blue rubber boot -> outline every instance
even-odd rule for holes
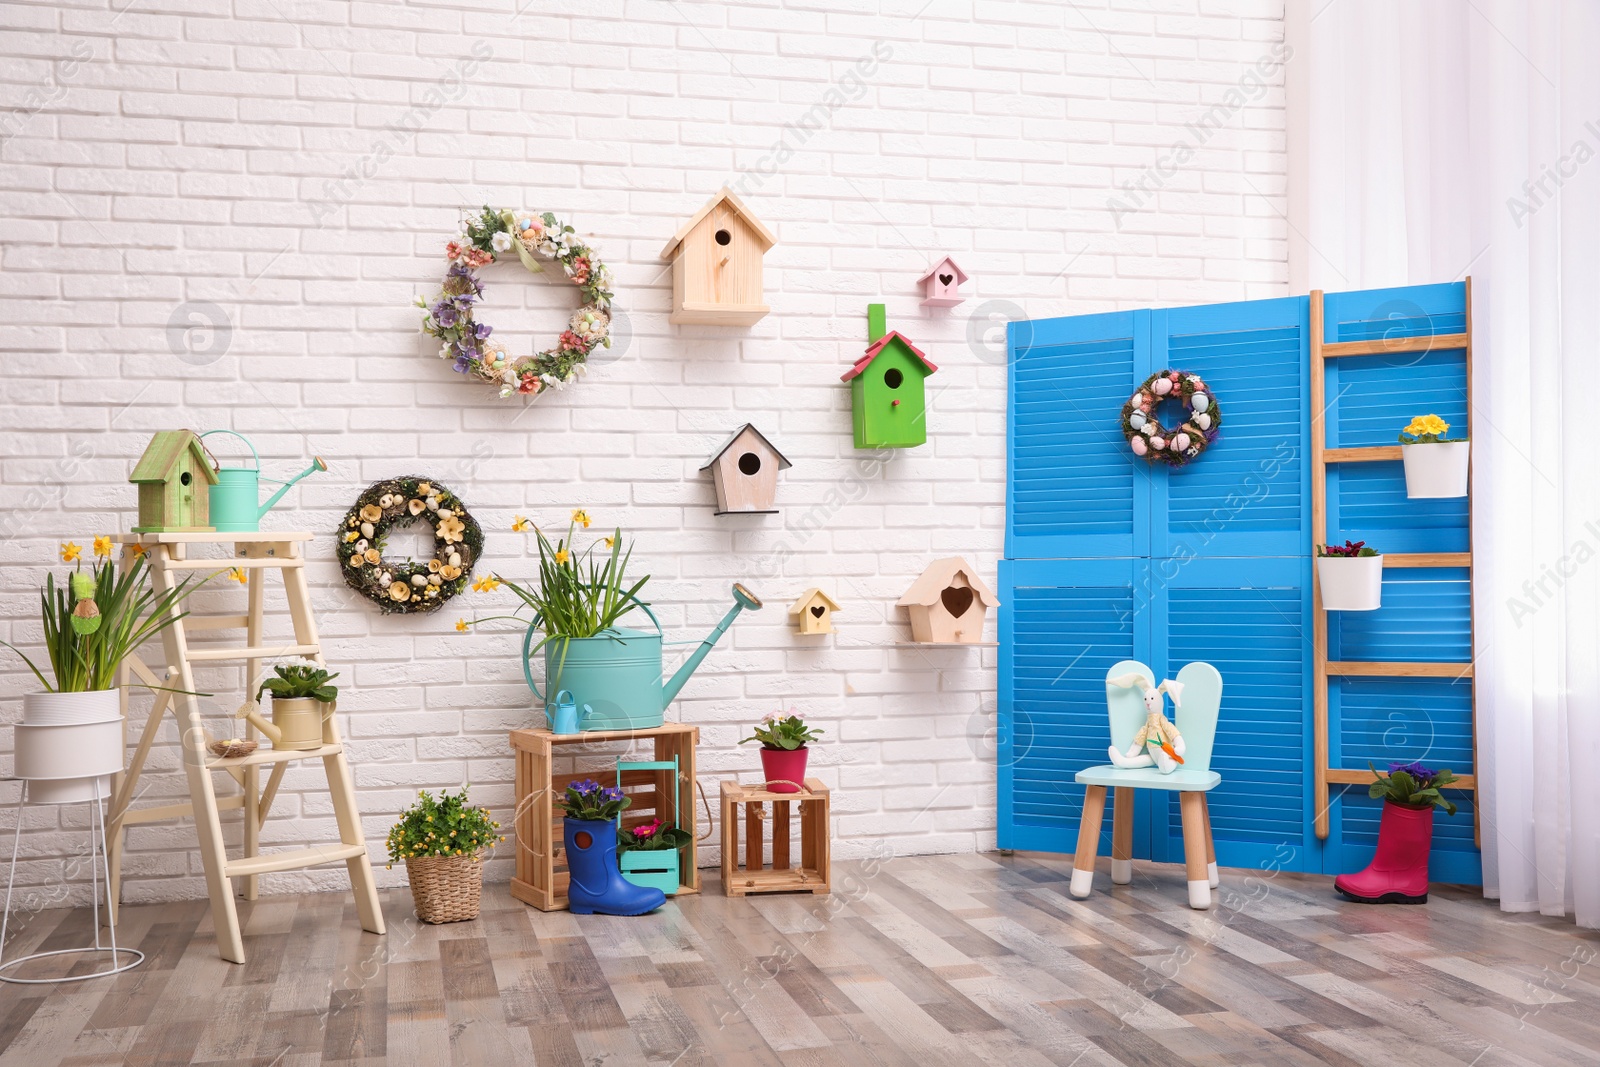
[[[619,869],[617,851],[617,825],[611,821],[578,820],[569,817],[564,819],[564,838],[570,881],[568,893],[569,911],[578,914],[597,913],[624,916],[642,915],[663,906],[666,896],[660,889],[636,885],[624,879]]]

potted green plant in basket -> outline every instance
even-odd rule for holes
[[[804,782],[808,759],[807,744],[821,736],[822,730],[808,727],[802,714],[791,709],[787,715],[770,711],[754,729],[752,736],[741,740],[740,745],[758,740],[762,746],[760,752],[767,791],[783,793],[799,792]]]
[[[23,695],[23,717],[15,732],[15,774],[30,781],[30,797],[37,802],[56,803],[95,798],[95,776],[77,777],[71,773],[76,764],[122,763],[121,667],[128,656],[187,614],[178,609],[186,597],[211,578],[186,577],[171,589],[159,593],[152,587],[143,550],[135,550],[121,568],[112,560],[113,544],[109,535],[93,538],[94,561],[86,570],[80,545],[69,541],[61,545],[61,560],[77,565],[59,587],[53,574],[47,574],[40,596],[40,613],[50,677],[25,653],[9,642],[0,642],[18,654],[45,691]],[[101,796],[109,795],[109,777],[100,777]]]
[[[1388,775],[1381,774],[1369,763],[1375,779],[1369,788],[1369,797],[1384,799],[1375,856],[1367,868],[1354,875],[1340,875],[1335,881],[1336,890],[1349,899],[1363,903],[1426,903],[1429,883],[1428,866],[1434,808],[1442,808],[1453,817],[1457,806],[1440,792],[1457,780],[1450,769],[1432,770],[1419,762],[1401,763],[1391,763]]]
[[[1363,542],[1354,542],[1347,540],[1343,546],[1334,545],[1316,546],[1316,569],[1323,610],[1354,611],[1377,610],[1381,605],[1383,555]]]
[[[432,924],[472,920],[479,916],[483,870],[482,855],[504,839],[488,808],[471,806],[466,786],[455,796],[442,790],[437,798],[422,789],[415,804],[401,813],[400,820],[389,832],[387,846],[391,869],[394,863],[404,861],[419,920]]]
[[[336,710],[337,687],[328,684],[338,674],[330,674],[322,664],[299,658],[273,667],[276,676],[263,681],[255,694],[254,700],[241,709],[241,717],[246,718],[269,738],[276,749],[305,750],[318,748],[331,739],[325,737],[326,721]],[[272,693],[272,721],[268,722],[260,714],[258,708],[262,694]]]
[[[1467,496],[1468,490],[1470,440],[1465,438],[1448,439],[1449,425],[1435,414],[1414,417],[1399,435],[1408,498],[1446,498]]]

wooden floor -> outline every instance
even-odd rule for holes
[[[360,933],[348,894],[278,896],[241,906],[250,961],[241,967],[219,961],[204,903],[127,907],[120,936],[149,954],[145,966],[111,979],[51,987],[0,986],[0,1065],[180,1064],[613,1065],[1083,1065],[1495,1065],[1600,1063],[1600,936],[1555,919],[1505,915],[1467,889],[1437,888],[1428,906],[1361,906],[1336,902],[1328,879],[1225,871],[1220,905],[1207,914],[1189,910],[1182,868],[1137,864],[1134,884],[1111,891],[1103,869],[1089,902],[1067,898],[1067,858],[983,855],[836,863],[836,895],[725,899],[712,871],[706,890],[642,919],[543,914],[510,900],[503,886],[488,886],[481,920],[433,928],[415,922],[406,890],[386,892],[387,937]],[[13,952],[69,946],[90,933],[86,910],[34,914]]]

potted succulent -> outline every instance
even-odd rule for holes
[[[327,684],[338,674],[331,674],[320,664],[309,660],[297,659],[273,666],[276,677],[266,678],[257,690],[253,702],[245,706],[242,715],[265,734],[276,749],[305,750],[318,748],[332,739],[325,737],[326,721],[336,710],[337,687]],[[266,721],[257,710],[263,693],[272,693],[272,721]]]
[[[483,874],[482,855],[504,839],[487,808],[471,806],[466,786],[455,796],[442,790],[437,798],[422,789],[416,802],[402,813],[387,837],[388,867],[403,860],[419,920],[433,924],[472,920],[479,917]]]
[[[1353,611],[1377,610],[1381,605],[1383,555],[1364,543],[1347,540],[1343,546],[1331,545],[1317,546],[1316,555],[1317,576],[1324,610]]]
[[[662,889],[635,884],[622,876],[618,854],[618,820],[632,801],[620,787],[604,787],[591,778],[570,782],[557,802],[564,811],[563,839],[569,876],[568,908],[578,914],[640,915],[660,907],[666,901]]]
[[[1434,414],[1414,417],[1399,435],[1408,498],[1440,498],[1465,497],[1468,493],[1470,440],[1466,438],[1448,439],[1450,425]]]
[[[681,848],[692,842],[693,836],[689,831],[667,824],[658,816],[648,821],[622,831],[619,835],[619,863],[624,878],[637,885],[656,887],[668,895],[675,895],[681,884]]]
[[[1369,797],[1384,799],[1376,853],[1367,868],[1355,875],[1340,875],[1335,881],[1335,888],[1348,899],[1363,903],[1426,903],[1428,890],[1428,867],[1434,808],[1442,808],[1452,817],[1458,808],[1439,791],[1456,781],[1451,769],[1433,770],[1417,762],[1390,764],[1388,775],[1381,774],[1369,763],[1375,779],[1369,788]]]
[[[77,565],[60,587],[48,573],[40,597],[40,613],[50,677],[14,644],[0,642],[18,654],[45,691],[23,695],[23,717],[15,736],[15,774],[31,781],[30,798],[45,803],[93,799],[96,779],[70,773],[80,757],[100,764],[113,748],[120,764],[122,737],[119,677],[123,662],[145,643],[184,616],[177,607],[197,587],[210,579],[190,576],[162,594],[153,590],[142,549],[134,549],[131,560],[120,568],[112,559],[112,538],[100,535],[92,540],[94,562],[85,569],[82,546],[69,541],[61,546],[61,560]],[[109,778],[100,778],[101,796],[109,795]]]
[[[762,746],[760,751],[767,791],[782,793],[799,792],[804,782],[808,758],[807,744],[821,736],[822,730],[808,727],[802,714],[791,709],[787,715],[770,711],[754,729],[752,736],[741,740],[740,744],[758,740]]]

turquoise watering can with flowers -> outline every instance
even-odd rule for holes
[[[258,504],[260,480],[279,482],[279,479],[265,478],[260,474],[259,457],[252,442],[241,434],[230,430],[213,430],[199,435],[202,439],[217,434],[227,434],[238,438],[251,450],[254,467],[217,467],[218,482],[209,489],[210,524],[219,532],[259,532],[259,520],[275,505],[292,486],[310,474],[329,469],[321,457],[315,457],[311,466],[293,478],[280,483],[282,487],[264,503]]]
[[[663,724],[666,708],[742,610],[760,608],[763,602],[740,583],[732,587],[735,603],[715,628],[705,637],[669,680],[663,680],[663,631],[652,611],[636,597],[631,598],[657,628],[655,632],[615,626],[592,637],[552,637],[542,646],[547,689],[566,698],[550,703],[542,693],[531,668],[536,637],[543,620],[536,616],[525,635],[522,659],[526,681],[541,704],[553,704],[547,712],[554,727],[556,714],[565,702],[584,707],[580,730],[621,730],[657,728]]]

